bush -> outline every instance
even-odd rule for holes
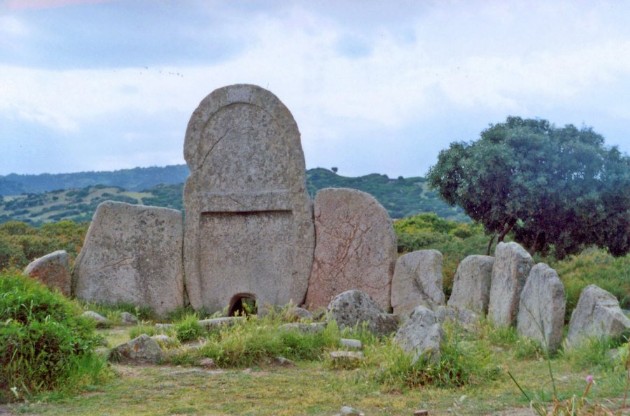
[[[63,221],[56,223],[47,223],[38,228],[19,221],[11,221],[0,225],[0,271],[11,267],[22,269],[32,260],[58,250],[66,250],[73,259],[80,251],[87,229],[88,225],[83,223],[76,223],[72,221]]]
[[[94,354],[93,349],[99,340],[94,331],[93,323],[86,319],[80,317],[81,310],[78,305],[69,301],[59,294],[50,292],[47,288],[35,281],[18,275],[0,275],[0,402],[47,390],[60,388],[69,389],[82,383],[97,380],[105,367],[101,359]]]
[[[611,293],[619,300],[621,307],[626,309],[630,308],[630,256],[614,257],[603,249],[588,249],[577,255],[570,256],[563,260],[551,264],[557,271],[565,287],[567,302],[565,321],[569,321],[571,313],[577,304],[582,290],[589,284],[594,284]]]
[[[180,342],[184,342],[193,341],[198,339],[202,337],[206,332],[204,328],[198,323],[199,319],[198,315],[193,313],[187,315],[180,321],[175,324],[175,330],[177,338]]]

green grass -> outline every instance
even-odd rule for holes
[[[64,298],[61,294],[52,292],[38,282],[20,275],[0,274],[0,402],[29,397],[40,392],[50,390],[72,390],[84,384],[93,382],[104,374],[105,365],[102,359],[94,353],[94,349],[99,342],[99,337],[95,334],[93,322],[80,316],[82,311],[79,305]]]
[[[413,366],[389,339],[367,336],[355,330],[340,330],[334,325],[319,336],[302,336],[292,332],[292,338],[283,338],[278,322],[265,319],[251,319],[203,336],[221,346],[226,353],[221,360],[220,370],[207,371],[190,366],[195,360],[178,365],[146,366],[113,366],[116,377],[84,389],[81,395],[66,393],[39,395],[28,403],[11,405],[17,413],[52,415],[167,415],[180,414],[203,415],[315,415],[338,413],[341,406],[350,405],[368,414],[408,415],[421,408],[428,409],[431,415],[458,414],[462,415],[485,414],[512,408],[527,408],[529,404],[507,374],[512,372],[530,398],[552,404],[554,398],[547,360],[535,355],[517,359],[516,347],[521,340],[510,331],[496,329],[485,322],[475,333],[466,333],[455,327],[446,328],[447,339],[440,363],[431,368],[424,364]],[[591,403],[603,403],[612,408],[618,407],[626,385],[624,366],[588,365],[577,370],[571,360],[560,354],[550,360],[555,380],[558,401],[581,396],[586,386],[585,377],[590,374],[596,381],[587,395]],[[362,336],[366,342],[364,363],[355,369],[332,369],[322,357],[326,352],[338,348],[338,339],[343,336]],[[288,355],[296,362],[294,367],[276,366],[268,358],[276,354]],[[293,355],[285,349],[292,345]],[[201,349],[203,357],[210,350]]]
[[[564,285],[567,298],[567,310],[566,321],[570,319],[570,314],[577,304],[582,289],[590,284],[594,284],[611,293],[619,300],[621,306],[626,309],[630,308],[630,256],[615,257],[600,249],[589,249],[578,255],[569,257],[562,261],[550,263],[556,269]]]

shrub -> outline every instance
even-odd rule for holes
[[[43,224],[40,228],[36,228],[23,222],[17,221],[10,221],[0,225],[0,270],[7,269],[11,267],[22,269],[31,261],[56,250],[66,250],[72,258],[79,254],[87,229],[87,224],[81,224],[70,221],[63,221],[56,223]]]
[[[93,349],[98,342],[93,325],[90,321],[80,317],[81,310],[78,305],[69,301],[59,294],[50,292],[47,288],[35,281],[18,275],[0,275],[0,401],[6,401],[21,396],[62,387],[66,390],[82,383],[97,380],[105,367],[101,359],[94,354]]]
[[[175,323],[175,330],[177,338],[181,342],[186,342],[196,340],[202,337],[206,332],[204,328],[198,323],[199,317],[195,313],[186,315],[181,321]]]

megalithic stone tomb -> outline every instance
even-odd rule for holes
[[[212,312],[233,307],[244,299],[255,299],[258,305],[283,305],[292,302],[299,304],[303,302],[308,285],[315,245],[312,207],[305,186],[305,165],[298,127],[289,110],[274,94],[257,86],[240,84],[217,89],[205,98],[191,116],[185,136],[184,156],[191,173],[184,190],[185,221],[184,252],[185,282],[190,303],[195,308]]]

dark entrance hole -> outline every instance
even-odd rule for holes
[[[228,312],[228,316],[244,316],[253,315],[257,314],[257,304],[255,295],[247,293],[241,293],[233,296],[230,302]]]

